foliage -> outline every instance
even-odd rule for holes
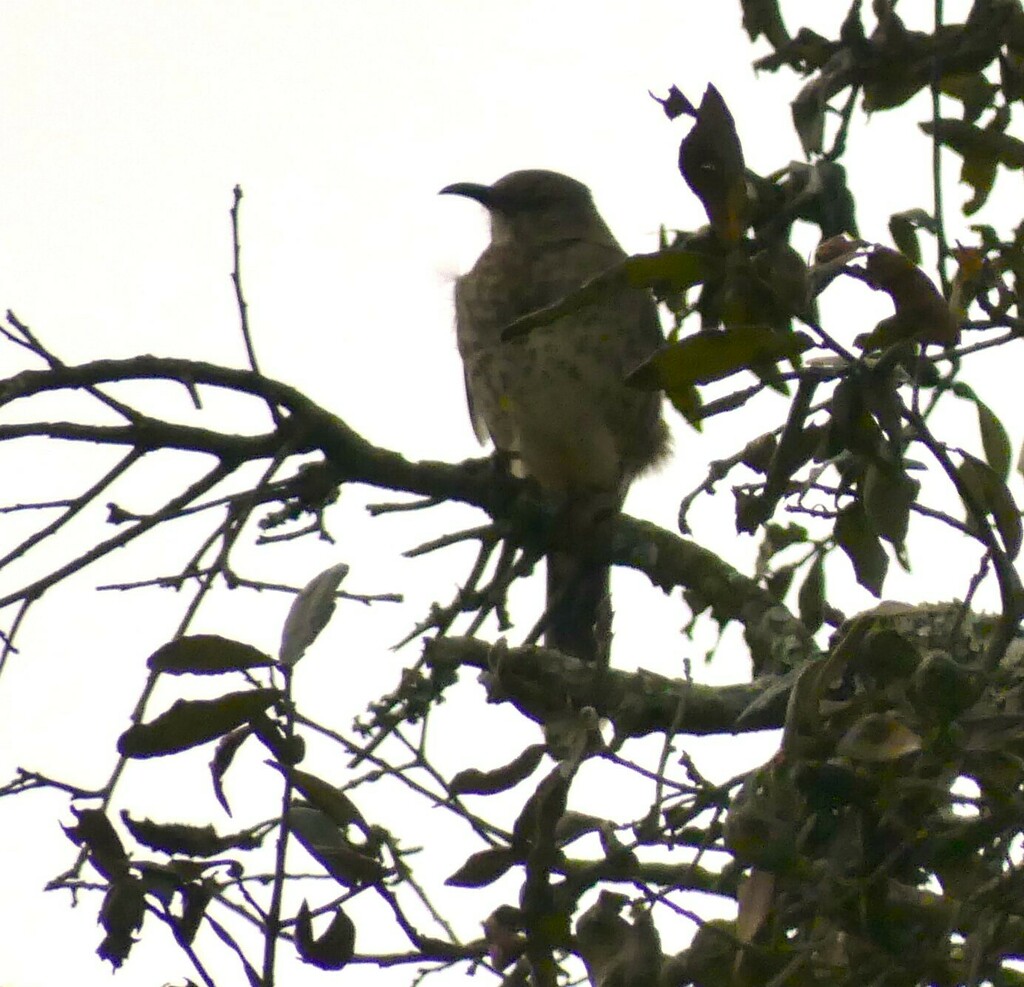
[[[771,47],[757,67],[801,75],[792,118],[807,158],[762,176],[750,171],[728,105],[713,85],[696,101],[674,88],[659,102],[682,128],[679,173],[706,211],[707,224],[666,234],[659,252],[633,257],[569,297],[507,328],[515,336],[623,281],[655,292],[674,321],[670,343],[630,377],[634,386],[660,389],[693,427],[725,413],[743,421],[747,439],[680,503],[680,536],[623,516],[595,551],[645,573],[659,590],[680,589],[696,620],[741,624],[755,680],[723,688],[612,667],[601,671],[535,645],[536,629],[515,647],[474,637],[488,616],[510,629],[507,592],[560,537],[529,489],[481,462],[416,464],[371,443],[295,389],[261,375],[248,331],[239,270],[234,275],[250,369],[147,356],[67,366],[10,312],[3,336],[43,365],[0,380],[0,405],[41,409],[0,427],[0,442],[32,436],[125,449],[122,458],[57,507],[57,516],[8,552],[0,566],[48,550],[66,525],[155,452],[174,450],[213,464],[145,515],[109,506],[115,532],[6,595],[5,660],[28,611],[79,570],[143,536],[196,515],[215,519],[182,572],[148,582],[193,591],[177,637],[150,656],[146,683],[104,785],[92,790],[23,767],[0,795],[51,787],[68,794],[77,859],[50,887],[100,893],[101,955],[120,967],[155,920],[166,924],[201,982],[214,983],[206,955],[226,949],[252,986],[274,983],[284,945],[305,964],[327,970],[408,965],[425,974],[456,967],[512,983],[551,985],[584,974],[594,986],[1022,983],[1024,916],[1019,900],[1024,772],[1024,653],[1017,635],[1024,599],[1014,563],[1023,541],[1020,514],[1009,487],[1013,452],[1003,424],[962,375],[974,353],[1012,345],[1022,331],[1019,281],[1024,268],[1024,220],[1008,230],[971,226],[969,242],[950,247],[941,193],[943,148],[961,158],[970,216],[985,203],[1001,173],[1024,166],[1024,146],[1008,129],[1024,91],[1024,9],[1019,0],[975,0],[965,23],[911,31],[888,0],[874,0],[869,28],[856,0],[833,38],[786,28],[778,0],[743,0],[744,27]],[[217,585],[245,586],[231,564],[241,544],[324,536],[339,489],[355,482],[417,496],[416,508],[455,500],[487,511],[490,525],[436,538],[418,552],[476,539],[480,551],[452,601],[436,604],[405,640],[424,640],[422,654],[350,730],[304,716],[292,689],[332,612],[349,567],[338,563],[298,591],[277,655],[190,627],[198,606]],[[936,151],[931,209],[913,205],[890,219],[891,247],[861,233],[842,161],[856,114],[895,110],[929,90],[932,118],[918,123]],[[170,759],[209,743],[209,781],[223,810],[233,809],[225,784],[243,751],[261,750],[269,777],[266,816],[234,830],[113,811],[115,801],[132,803],[122,777],[127,762]],[[370,784],[385,780],[454,818],[475,843],[447,884],[472,904],[497,887],[500,897],[472,940],[459,939],[415,865],[415,811],[382,821],[360,807]],[[889,602],[848,618],[828,585],[837,563],[849,562],[861,586],[881,598],[891,563],[908,567],[919,519],[977,545],[978,569],[948,591],[965,599],[919,607]],[[486,698],[541,726],[544,735],[500,766],[480,762],[448,777],[431,761],[427,727],[452,715],[446,700],[462,672],[479,670]],[[122,402],[111,387],[128,381],[175,381],[196,395],[224,390],[260,405],[268,423],[262,432],[179,424]],[[716,785],[672,745],[682,735],[723,735],[781,727],[781,746],[761,767]],[[689,537],[688,511],[734,473],[735,527],[760,539],[755,570],[743,574]],[[584,813],[573,800],[578,774],[592,764],[655,782],[648,810],[633,820]],[[819,322],[833,286],[853,283],[888,295],[894,313],[846,344]],[[934,429],[937,408],[964,401],[978,421],[979,449],[960,449]],[[107,414],[54,423],[42,411],[47,396],[80,391]],[[386,953],[361,947],[366,900],[382,902],[396,946]],[[213,698],[155,703],[155,687],[199,678],[222,684]],[[749,405],[766,390],[786,396],[786,417],[769,431]],[[815,226],[820,243],[809,264],[790,242],[799,224]],[[970,604],[986,580],[997,585],[1000,611],[978,616]],[[650,764],[627,760],[624,743],[660,737]],[[669,939],[665,917],[683,917],[696,929],[692,941]],[[732,903],[732,919],[709,918],[706,895]],[[299,843],[317,870],[303,876],[288,853]],[[945,491],[956,497],[962,517],[930,505]],[[922,267],[922,237],[936,257],[935,280]],[[309,754],[312,739],[330,742],[334,758]]]

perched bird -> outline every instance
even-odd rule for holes
[[[588,661],[606,661],[610,635],[609,567],[586,557],[586,538],[600,521],[619,512],[631,481],[662,458],[667,448],[667,430],[661,415],[661,395],[627,386],[624,377],[662,344],[663,335],[652,295],[615,279],[591,300],[515,338],[503,342],[502,331],[520,317],[561,300],[627,257],[596,209],[588,187],[566,175],[544,170],[515,171],[491,185],[456,183],[440,191],[473,199],[488,209],[492,239],[471,270],[456,281],[455,296],[457,343],[463,360],[470,416],[480,441],[490,438],[516,475],[532,477],[556,506],[579,550],[549,554],[545,644]]]

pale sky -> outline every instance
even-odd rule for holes
[[[242,185],[243,275],[257,351],[265,374],[299,386],[374,442],[416,458],[457,460],[479,453],[466,417],[452,324],[451,280],[471,264],[487,237],[483,216],[473,204],[435,195],[450,181],[490,181],[525,166],[558,169],[587,182],[609,224],[629,251],[654,250],[659,223],[693,229],[705,218],[674,166],[684,123],[670,123],[650,96],[675,84],[694,101],[714,81],[735,115],[749,166],[763,173],[801,156],[787,108],[799,85],[789,73],[755,80],[737,3],[690,0],[322,2],[96,0],[88,4],[0,1],[0,310],[12,309],[68,362],[149,352],[241,366],[244,359],[231,283],[229,210],[233,185]],[[116,561],[45,603],[0,684],[0,772],[5,780],[18,763],[98,784],[141,679],[142,659],[173,632],[182,601],[159,593],[95,594],[88,586],[125,577]],[[435,598],[448,599],[465,569],[465,555],[405,563],[402,550],[478,517],[455,511],[367,522],[359,491],[345,491],[334,529],[339,544],[245,556],[267,577],[300,584],[328,564],[348,560],[352,592],[405,592],[411,603],[399,611],[339,609],[348,640],[362,643],[308,700],[344,727],[365,702],[388,690],[416,648],[394,655],[386,649]],[[41,894],[41,885],[74,858],[56,820],[71,821],[59,798],[41,795],[1,802],[0,985],[109,984],[109,969],[96,958],[95,896],[70,912],[66,895]],[[889,213],[929,204],[926,139],[907,140],[898,117],[882,115],[853,128],[850,185],[872,190],[858,205],[862,236],[886,242]],[[677,456],[659,477],[639,485],[628,509],[672,529],[680,494],[698,483],[707,461],[733,451],[741,431],[717,422],[699,436],[677,422]],[[700,665],[700,649],[671,636],[688,616],[677,598],[644,603],[643,619],[621,625],[616,644],[639,665],[680,675],[682,655],[693,654],[698,677],[712,682],[740,679],[746,668]],[[274,649],[288,599],[237,594],[200,618],[201,627]],[[168,938],[147,925],[147,937],[119,976],[124,984],[181,982],[190,969]],[[86,456],[53,457],[11,478],[20,497],[80,488]],[[145,811],[167,819],[185,802],[213,814],[202,753],[177,783],[148,793]],[[712,546],[740,565],[754,548],[729,530],[732,502],[727,493],[703,513]],[[1020,441],[1007,367],[994,359],[973,382]],[[856,285],[838,316],[848,339],[890,311],[885,300]],[[785,6],[791,28],[806,22],[831,31],[847,7],[802,0]],[[135,574],[173,571],[174,537],[132,558]],[[343,973],[351,983],[407,984],[411,971]],[[949,574],[949,557],[924,544],[916,573]],[[962,594],[967,578],[930,584],[918,596]],[[466,727],[487,734],[512,722],[507,711],[488,709],[489,725]],[[955,183],[959,163],[946,164],[951,205],[968,197]],[[188,414],[184,396],[167,391],[169,414]],[[960,410],[966,443],[976,442],[967,405]],[[132,507],[149,507],[144,487],[129,487]],[[871,603],[845,579],[851,609]],[[242,982],[230,961],[222,983]],[[919,100],[909,112],[923,120],[927,108]]]

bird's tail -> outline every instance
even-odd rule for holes
[[[547,559],[547,604],[545,634],[545,645],[585,661],[608,665],[611,637],[610,566],[561,552],[552,552]]]

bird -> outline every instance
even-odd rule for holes
[[[554,506],[574,549],[550,551],[547,560],[547,604],[544,620],[544,644],[587,662],[608,663],[611,633],[608,563],[587,556],[586,543],[603,521],[619,513],[631,482],[665,458],[669,443],[660,394],[627,385],[626,376],[664,344],[664,335],[651,292],[627,285],[625,278],[609,278],[606,290],[513,338],[503,338],[503,331],[522,317],[567,298],[584,284],[618,266],[628,257],[602,218],[586,185],[560,172],[531,169],[512,172],[490,185],[458,181],[439,193],[465,197],[482,205],[489,213],[491,241],[471,269],[455,282],[456,341],[463,363],[469,415],[480,442],[490,440],[515,476],[531,477]]]

